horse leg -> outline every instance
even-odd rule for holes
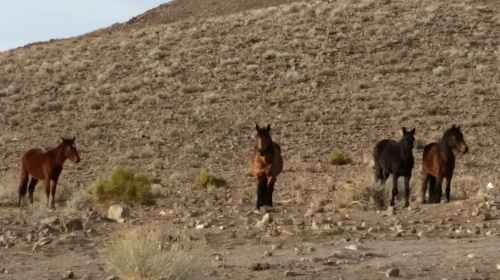
[[[405,207],[408,207],[409,205],[410,190],[410,186],[409,185],[411,176],[406,176],[404,177],[405,189]]]
[[[47,207],[49,207],[50,197],[50,179],[46,179],[45,182],[46,200],[47,198]]]
[[[398,193],[397,187],[398,175],[397,177],[394,173],[393,176],[393,182],[392,197],[390,202],[390,206],[394,206],[395,204],[394,200]]]
[[[452,177],[451,176],[447,178],[446,189],[445,188],[446,194],[446,199],[448,203],[450,202],[451,186],[451,181]]]
[[[437,177],[436,180],[435,198],[434,204],[435,203],[440,203],[441,201],[442,193],[442,189],[443,177]]]
[[[23,174],[20,179],[20,182],[18,190],[19,196],[18,208],[19,207],[21,207],[21,202],[23,197],[26,195],[29,176]]]
[[[271,176],[268,182],[267,191],[267,196],[266,205],[273,207],[273,202],[272,197],[274,189],[274,186],[276,181],[276,177],[273,176],[272,178]]]
[[[435,199],[436,193],[436,177],[432,176],[429,175],[428,183],[429,187],[429,203],[435,203],[436,197]]]
[[[258,178],[257,190],[257,194],[256,209],[259,210],[262,205],[263,207],[265,200],[264,202],[266,192],[267,184],[267,178],[264,176]]]
[[[428,174],[426,174],[422,181],[421,191],[422,199],[422,204],[427,204],[426,199],[425,197],[427,189],[427,185],[429,181],[430,177]],[[431,190],[430,186],[429,189],[429,203],[432,203]]]
[[[34,202],[33,199],[33,195],[36,184],[37,185],[38,181],[39,180],[33,177],[32,176],[30,182],[28,186],[29,198],[30,203],[32,206]]]
[[[57,184],[57,180],[52,180],[50,181],[51,189],[51,208],[54,209],[55,209],[55,196]]]

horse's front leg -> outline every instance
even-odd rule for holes
[[[18,190],[19,198],[18,207],[21,207],[21,204],[22,200],[26,194],[27,189],[28,185],[29,177],[28,175],[23,174],[20,179],[20,181]]]
[[[398,194],[398,187],[397,185],[398,177],[394,172],[393,175],[393,180],[392,197],[390,202],[390,206],[394,206],[395,204],[394,199],[395,201],[395,198]]]
[[[265,201],[267,190],[267,180],[266,176],[260,176],[256,179],[258,179],[257,190],[257,194],[256,209],[259,210],[261,206],[265,205]]]
[[[274,189],[274,186],[276,181],[276,177],[274,176],[268,178],[267,193],[267,197],[265,203],[265,205],[267,205],[271,207],[273,207],[273,202],[272,197]]]
[[[409,184],[410,184],[411,175],[404,177],[405,189],[405,207],[408,207],[409,205],[410,192],[410,188]]]
[[[451,191],[451,182],[452,176],[450,176],[446,179],[447,183],[446,181],[446,187],[445,191],[446,197],[447,202],[449,203],[451,198],[450,199]]]
[[[47,202],[47,207],[49,207],[50,202],[50,198],[51,182],[50,178],[48,178],[44,180],[45,185],[45,189]]]
[[[33,199],[33,194],[38,181],[39,180],[31,176],[31,179],[29,185],[28,184],[29,200],[29,201],[32,206],[34,202]]]
[[[436,178],[435,195],[435,199],[434,203],[440,203],[441,201],[442,193],[442,189],[443,177],[438,177]]]

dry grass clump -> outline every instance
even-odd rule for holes
[[[426,113],[429,115],[434,116],[438,115],[442,115],[444,111],[442,107],[438,104],[432,104],[426,108]]]
[[[330,154],[329,160],[330,164],[335,165],[345,165],[350,164],[352,163],[352,159],[339,149],[334,149]]]
[[[195,188],[210,188],[210,187],[214,188],[218,188],[225,187],[228,185],[226,180],[220,177],[216,177],[215,175],[211,173],[203,170],[197,178],[193,186]]]
[[[367,208],[371,205],[378,208],[382,208],[386,206],[385,198],[389,195],[387,190],[382,186],[377,184],[371,183],[366,179],[364,179],[359,182],[348,182],[343,184],[336,188],[333,198],[333,206],[339,208],[344,208],[349,207],[353,205],[361,206],[363,208]]]
[[[128,280],[174,280],[193,279],[198,271],[200,258],[197,249],[201,246],[192,241],[186,242],[175,243],[164,249],[161,231],[156,229],[140,228],[125,233],[124,235],[114,240],[109,246],[102,251],[102,255],[108,265],[121,279]]]
[[[125,203],[145,205],[150,205],[155,203],[154,197],[151,191],[151,185],[153,184],[153,180],[149,177],[143,174],[135,173],[131,168],[124,166],[115,166],[111,171],[107,179],[98,178],[92,185],[92,193],[94,204],[103,204],[125,202]]]

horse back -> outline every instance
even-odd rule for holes
[[[437,177],[442,177],[451,176],[453,172],[454,168],[454,158],[445,158],[444,153],[441,149],[438,143],[434,142],[428,144],[424,147],[422,161],[422,174],[424,175],[428,174]]]
[[[47,160],[47,155],[43,150],[38,148],[34,148],[29,150],[23,154],[21,161],[22,173],[24,174],[28,174],[38,179],[44,180],[45,176],[45,168],[47,164],[51,164]]]

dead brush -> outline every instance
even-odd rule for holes
[[[196,274],[200,271],[201,260],[199,252],[201,244],[185,238],[181,238],[176,242],[165,246],[161,230],[147,227],[142,227],[128,232],[114,239],[110,245],[100,251],[108,266],[122,279],[127,280],[172,280],[195,279]]]

